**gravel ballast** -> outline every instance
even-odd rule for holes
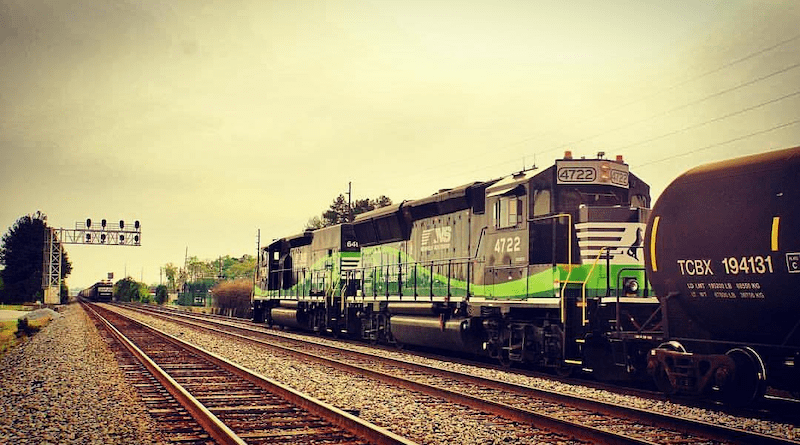
[[[133,388],[126,383],[114,357],[83,310],[76,304],[60,307],[61,315],[24,343],[0,357],[0,367],[4,375],[0,382],[0,443],[21,444],[164,444]]]
[[[116,360],[83,310],[77,304],[60,308],[60,315],[32,338],[0,358],[0,368],[5,373],[0,383],[0,444],[165,444],[135,392],[125,380]],[[351,375],[322,366],[310,366],[280,353],[266,353],[264,349],[216,335],[206,334],[139,314],[134,317],[223,356],[230,358],[247,367],[343,408],[355,412],[364,419],[391,429],[397,433],[426,444],[523,443],[559,443],[562,439],[533,431],[530,427],[510,428],[494,424],[490,418],[478,419],[466,409],[455,406],[444,406],[432,398],[419,394],[409,397],[408,392],[355,375]],[[797,437],[793,426],[736,417],[659,402],[647,401],[574,386],[561,388],[560,384],[517,375],[417,357],[416,361],[440,367],[474,373],[532,386],[546,386],[558,391],[579,392],[587,398],[612,399],[621,403],[724,423],[793,439]],[[399,350],[385,355],[409,356]]]
[[[226,357],[265,375],[275,378],[340,407],[361,408],[361,417],[386,427],[401,425],[395,432],[409,435],[414,439],[426,443],[516,443],[520,438],[491,436],[491,429],[484,424],[475,429],[461,425],[463,437],[431,426],[434,413],[411,408],[414,404],[389,388],[356,389],[358,378],[350,377],[331,378],[335,373],[317,373],[304,367],[285,362],[279,357],[247,344],[238,344],[233,340],[201,333],[147,316],[122,310],[127,314]],[[537,388],[635,407],[646,410],[706,421],[793,440],[798,440],[798,431],[794,425],[785,424],[738,416],[662,401],[646,399],[578,385],[573,385],[496,370],[420,357],[402,352],[379,351],[365,346],[349,345],[350,349],[372,352],[431,366]],[[323,343],[341,343],[319,338],[314,340]],[[285,336],[292,337],[296,335],[284,332]],[[453,423],[442,421],[442,425]]]

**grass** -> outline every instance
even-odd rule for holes
[[[0,354],[3,354],[20,341],[17,335],[17,329],[18,327],[17,320],[1,321],[0,324]]]
[[[0,355],[4,354],[13,347],[20,343],[30,336],[37,332],[53,320],[49,317],[43,317],[35,320],[10,320],[0,322]]]

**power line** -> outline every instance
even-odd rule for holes
[[[603,110],[587,118],[566,124],[557,128],[563,128],[592,120],[627,107],[666,92],[671,91],[695,81],[727,69],[786,45],[800,39],[800,34],[756,51],[690,78],[671,85],[644,96],[609,109]],[[610,130],[535,153],[534,156],[544,154],[579,143],[616,131],[651,120],[656,118],[703,102],[722,95],[757,83],[797,68],[799,63],[743,83],[731,88],[714,93],[710,95],[637,121],[620,126]],[[500,151],[534,140],[544,135],[547,131],[543,131],[529,137],[500,146],[490,151],[495,154]],[[738,112],[709,121],[691,126],[668,134],[651,138],[653,140],[726,118],[736,114],[745,112],[773,102],[773,100]],[[517,162],[516,158],[488,165],[483,165],[479,168],[471,170],[470,173]],[[468,157],[464,157],[455,162],[451,162],[446,165],[452,165],[473,159],[484,157],[484,153]],[[418,174],[442,168],[444,164],[439,164],[434,167],[417,170]],[[775,100],[781,100],[797,94],[796,93]],[[629,145],[632,146],[638,145],[647,141]],[[449,177],[459,176],[454,174]],[[441,180],[441,175],[436,177]]]
[[[790,38],[753,52],[742,57],[700,74],[656,91],[650,94],[606,110],[601,111],[587,118],[564,125],[558,128],[564,128],[568,125],[583,123],[619,110],[666,92],[670,91],[687,84],[721,71],[771,51],[800,39],[800,33]],[[633,125],[649,120],[645,119],[604,132],[546,150],[535,154],[543,154],[594,138]],[[798,67],[800,63],[763,77],[738,86],[727,91],[721,91],[715,95],[720,95],[758,82]],[[495,152],[525,143],[538,138],[547,132],[543,131],[518,141],[499,146],[492,151]],[[661,115],[670,113],[714,97],[712,95],[707,97],[664,112]],[[481,154],[460,160],[480,158]],[[659,116],[655,114],[652,118]],[[493,164],[497,166],[502,164]]]
[[[659,163],[668,160],[700,152],[712,148],[743,140],[755,136],[773,131],[800,123],[800,118],[768,129],[759,131],[721,142],[709,145],[693,150],[652,161],[639,164],[637,168],[641,168],[650,165]]]
[[[766,48],[756,51],[745,56],[691,78],[656,91],[656,92],[619,106],[610,110],[603,114],[613,112],[665,92],[669,91],[707,76],[718,72],[765,53],[773,50],[796,40],[800,39],[800,34],[793,37]],[[589,119],[599,116],[601,114],[598,114]]]
[[[735,112],[706,121],[692,125],[670,132],[651,138],[630,144],[614,148],[612,151],[618,151],[650,142],[666,137],[716,122],[741,114],[769,105],[794,96],[800,95],[800,91],[796,91],[790,94],[764,102],[760,104],[742,109]]]
[[[736,86],[713,93],[709,95],[650,116],[630,123],[577,140],[551,148],[535,154],[543,154],[583,142],[623,129],[649,121],[689,107],[704,102],[708,100],[757,83],[800,67],[800,62],[789,66],[752,80],[740,84]]]
[[[691,125],[657,136],[615,148],[611,151],[618,151],[650,142],[713,123],[720,121],[769,105],[779,102],[786,99],[800,95],[800,90],[795,92],[752,106],[721,116],[696,124]],[[483,165],[479,168],[472,170],[466,173],[474,173],[491,168],[502,166],[514,162],[514,159],[500,162],[487,165]],[[440,180],[443,178],[460,176],[460,173],[444,176],[437,176],[435,180]],[[777,129],[793,124],[793,122],[763,131],[765,132]],[[699,149],[698,152],[713,147],[714,146],[710,146]],[[681,155],[665,158],[664,160],[670,159]],[[725,143],[736,141],[739,139],[734,139]],[[760,134],[764,132],[757,132],[752,135]],[[651,164],[651,163],[640,164],[640,166]],[[427,181],[422,182],[430,182],[434,179]],[[780,72],[787,71],[782,69]],[[568,143],[562,147],[568,146]],[[800,66],[798,63],[795,67]],[[693,153],[692,151],[685,154]]]

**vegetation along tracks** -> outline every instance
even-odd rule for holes
[[[594,431],[592,437],[580,436],[582,440],[610,442],[620,440],[626,443],[786,443],[786,439],[660,413],[563,394],[500,381],[385,357],[289,339],[277,339],[272,336],[265,340],[263,331],[229,323],[220,323],[193,316],[183,320],[170,320],[204,329],[230,331],[225,334],[272,348],[279,348],[294,355],[323,362],[329,365],[391,384],[403,386],[423,393],[511,419],[555,431],[586,429]]]
[[[299,393],[284,385],[254,374],[235,364],[116,313],[92,306],[88,311],[98,322],[127,352],[118,351],[118,355],[134,355],[141,366],[128,358],[123,366],[133,379],[152,415],[162,428],[167,440],[184,443],[257,444],[291,443],[390,444],[414,444],[409,441],[329,405]]]

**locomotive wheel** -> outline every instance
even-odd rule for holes
[[[376,318],[375,331],[374,335],[370,339],[370,343],[374,345],[378,344],[386,340],[386,334],[389,330],[388,327],[388,321],[385,315],[379,314]]]
[[[733,348],[725,354],[735,362],[734,374],[732,380],[726,384],[723,390],[724,398],[727,403],[737,406],[743,406],[751,404],[760,399],[766,393],[766,371],[764,363],[760,356],[751,347]]]
[[[513,362],[509,359],[507,351],[501,351],[497,358],[500,365],[504,368],[508,369],[512,367],[513,366]]]

